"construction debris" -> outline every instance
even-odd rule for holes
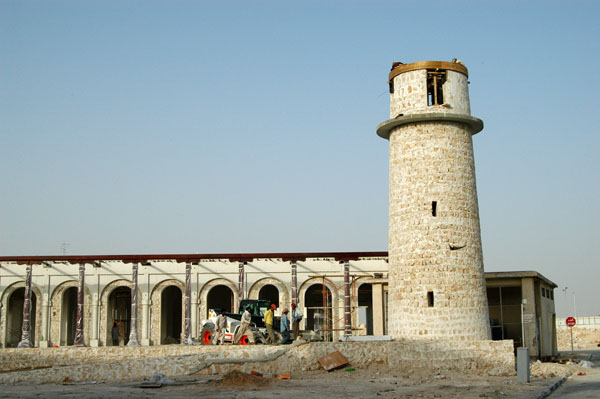
[[[347,365],[349,362],[347,358],[338,351],[336,351],[329,354],[318,359],[318,363],[327,371],[330,371],[337,368]]]
[[[257,386],[255,387],[265,386],[269,384],[270,380],[249,373],[245,373],[237,370],[233,370],[225,375],[221,381],[214,382],[216,385],[224,387],[238,387]]]
[[[146,381],[139,385],[140,388],[159,388],[163,386],[164,385],[172,384],[175,382],[174,381],[167,378],[164,374],[160,373],[156,373],[149,379],[151,380]]]
[[[237,364],[257,362],[262,362],[271,361],[276,359],[296,347],[307,344],[307,341],[295,341],[290,345],[285,347],[271,354],[268,354],[260,357],[252,358],[245,357],[243,358],[222,358],[208,359],[201,363],[195,368],[190,371],[188,375],[193,375],[199,372],[205,368],[211,366],[219,364]]]

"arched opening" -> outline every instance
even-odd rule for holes
[[[233,312],[233,302],[234,294],[232,290],[228,287],[224,285],[218,285],[210,289],[207,296],[207,312],[212,309],[219,310],[224,309],[228,312]],[[208,318],[208,312],[206,316]]]
[[[162,291],[161,296],[161,334],[160,341],[162,345],[175,344],[179,344],[181,341],[182,323],[182,292],[180,288],[176,286],[169,286]]]
[[[366,335],[373,335],[373,293],[372,284],[366,283],[359,286],[358,291],[358,326],[360,329],[363,325],[366,329]]]
[[[71,287],[64,290],[62,298],[61,315],[61,329],[60,344],[66,346],[72,346],[74,343],[77,318],[77,301],[78,287]]]
[[[267,300],[272,304],[275,304],[278,308],[279,306],[279,291],[276,286],[275,286],[271,284],[265,284],[260,290],[258,295],[258,299],[262,299]]]
[[[113,322],[117,322],[117,326],[119,327],[120,344],[126,345],[128,343],[130,331],[131,303],[131,289],[128,287],[118,287],[112,291],[109,297],[108,302],[109,326],[113,326]]]
[[[16,347],[21,340],[22,336],[23,312],[25,290],[24,286],[15,290],[9,298],[8,303],[6,322],[6,347]],[[37,298],[34,292],[32,290],[30,305],[31,312],[30,321],[30,341],[33,345],[35,341],[36,311],[36,306]]]
[[[312,330],[320,334],[326,341],[330,341],[332,338],[332,295],[330,290],[323,284],[312,284],[306,291],[304,301],[305,307],[307,311],[305,325],[307,330]]]

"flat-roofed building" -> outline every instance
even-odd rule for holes
[[[388,294],[388,253],[374,252],[154,255],[128,255],[9,257],[0,258],[0,343],[5,347],[14,347],[24,340],[24,319],[29,318],[28,338],[32,346],[67,346],[77,344],[78,328],[86,346],[112,346],[111,327],[116,320],[121,332],[121,345],[128,344],[131,336],[142,345],[176,344],[199,338],[203,320],[207,318],[209,309],[224,309],[237,313],[240,299],[267,299],[282,309],[295,301],[303,312],[302,329],[318,331],[325,339],[332,340],[344,335],[348,327],[353,335],[387,335]],[[528,299],[524,309],[525,339],[533,357],[548,357],[556,354],[556,334],[554,326],[554,283],[536,272],[486,272],[486,277],[492,335],[494,339],[513,339],[517,347],[523,342],[520,306],[522,298]],[[30,295],[28,316],[24,313],[28,274],[30,274]],[[135,285],[137,294],[133,304],[131,292]],[[347,309],[350,313],[350,325],[344,318]],[[80,301],[82,305],[81,317],[77,314]]]

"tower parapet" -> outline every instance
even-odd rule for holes
[[[426,61],[408,64],[394,63],[389,76],[390,94],[390,119],[377,126],[377,134],[389,140],[390,149],[389,264],[389,331],[393,338],[450,338],[463,341],[489,339],[490,331],[483,265],[472,139],[472,135],[483,129],[483,121],[471,116],[468,91],[468,70],[461,62]]]

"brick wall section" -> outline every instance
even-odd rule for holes
[[[256,358],[271,354],[282,348],[275,346],[253,346],[244,348],[229,346],[188,346],[172,345],[168,346],[125,348],[85,348],[7,349],[0,352],[0,363],[4,368],[0,374],[0,384],[59,383],[68,377],[69,382],[112,381],[141,381],[149,378],[158,371],[170,377],[187,375],[201,363],[209,359],[222,358]],[[214,371],[224,373],[236,369],[248,372],[252,370],[268,373],[319,369],[318,358],[337,350],[343,353],[354,367],[365,367],[371,364],[386,364],[393,369],[402,368],[408,370],[421,367],[444,370],[456,369],[496,375],[514,375],[513,341],[482,341],[472,342],[457,350],[453,341],[437,340],[433,341],[389,341],[365,343],[352,342],[340,343],[312,343],[292,348],[276,360],[264,362],[251,362],[239,364],[221,364],[203,369],[199,374],[208,374]],[[21,369],[21,371],[6,372],[11,369]],[[43,369],[23,370],[49,366]]]

